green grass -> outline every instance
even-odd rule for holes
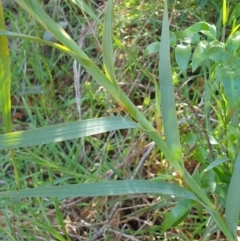
[[[111,11],[104,12],[105,3],[87,2],[89,7],[102,23],[106,17],[104,27],[97,23],[85,38],[83,25],[93,24],[93,18],[70,1],[48,1],[44,4],[39,1],[44,10],[57,22],[68,20],[67,32],[75,42],[83,44],[82,48],[94,64],[79,50],[74,52],[75,45],[66,38],[64,45],[69,47],[61,52],[62,47],[54,48],[41,43],[20,37],[8,38],[11,64],[11,122],[3,108],[0,117],[0,133],[34,130],[30,132],[24,132],[25,138],[19,140],[19,136],[1,135],[0,147],[0,189],[2,193],[0,204],[0,239],[5,240],[215,240],[218,235],[226,240],[224,235],[231,237],[230,231],[234,224],[227,230],[223,221],[227,192],[233,168],[232,164],[237,158],[239,146],[238,127],[231,123],[231,106],[222,87],[214,83],[216,67],[212,62],[207,67],[191,72],[191,64],[188,65],[187,76],[182,75],[172,50],[170,55],[172,67],[168,64],[161,66],[165,45],[160,54],[160,75],[171,67],[172,74],[160,80],[162,102],[160,108],[158,79],[159,71],[159,57],[156,53],[149,56],[143,55],[147,45],[160,40],[168,44],[168,38],[160,37],[162,29],[163,2],[125,0],[113,5],[113,26],[114,42],[111,38],[110,27]],[[200,11],[202,2],[189,1],[183,4],[169,4],[169,13],[171,17],[170,30],[174,32],[185,29],[198,21],[217,24],[219,39],[221,30],[219,23],[222,1],[212,1]],[[4,9],[6,28],[10,31],[41,38],[46,30],[20,7],[15,3]],[[108,132],[84,134],[85,125],[82,129],[75,97],[73,57],[81,63],[80,94],[81,120],[103,117],[123,117],[130,120],[127,124],[121,119],[109,119]],[[208,85],[198,87],[196,82],[204,78],[211,82],[209,94],[210,103],[198,106],[203,91]],[[174,94],[163,89],[163,81],[173,78],[176,101],[176,116],[180,123],[175,118],[175,105],[169,106]],[[74,131],[65,138],[63,132],[45,128],[60,123],[62,130],[71,124]],[[142,182],[142,187],[125,180],[134,179],[156,180],[156,182]],[[164,222],[173,212],[178,207],[177,217],[169,219],[177,223],[169,225]],[[146,157],[144,157],[153,139],[156,145]],[[203,171],[214,161],[217,167],[207,172]],[[140,112],[136,111],[121,90],[127,95]],[[25,194],[19,194],[14,191],[20,189],[27,189]],[[213,119],[209,121],[200,116],[208,114]],[[119,180],[116,184],[101,182]],[[114,215],[109,221],[113,209],[117,209]],[[214,11],[213,17],[209,17],[209,11]],[[137,169],[143,158],[145,163]],[[69,184],[79,184],[79,186],[63,186]],[[56,142],[59,133],[62,141]],[[38,137],[43,133],[43,143]],[[157,181],[167,181],[158,186]],[[179,194],[173,198],[168,193]],[[168,109],[173,110],[168,118]],[[99,129],[103,128],[99,118]],[[165,137],[163,134],[162,124],[165,128]],[[103,69],[108,77],[101,73]],[[137,121],[138,125],[134,124],[131,120]],[[151,125],[157,128],[159,135]],[[149,193],[143,192],[148,187]],[[200,188],[201,193],[197,191],[196,187]],[[172,87],[165,85],[167,90]],[[165,105],[163,101],[169,98]],[[51,133],[49,139],[46,133]],[[145,115],[146,121],[140,114]],[[0,94],[2,99],[4,90]],[[164,224],[167,230],[163,230]]]

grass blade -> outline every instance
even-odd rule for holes
[[[197,197],[189,191],[175,184],[168,183],[164,182],[155,182],[144,180],[126,180],[122,181],[106,181],[95,183],[75,184],[58,186],[42,187],[13,191],[0,192],[0,198],[7,197],[71,197],[90,197],[105,196],[116,195],[139,194],[147,193],[155,194],[172,195],[177,197],[186,198],[198,201]]]
[[[170,57],[170,35],[169,31],[168,20],[167,1],[165,1],[164,6],[164,11],[162,33],[160,49],[160,55],[159,70],[161,99],[161,103],[163,123],[167,144],[175,158],[173,163],[171,163],[180,175],[184,175],[185,180],[190,188],[199,196],[201,200],[209,206],[209,207],[214,208],[214,206],[205,194],[191,176],[185,169],[183,163],[181,146],[177,119],[175,103],[174,94],[174,90],[172,76]]]
[[[210,208],[206,205],[203,205],[209,213],[222,232],[223,232],[226,237],[228,241],[234,241],[237,240],[233,237],[226,224],[218,212]]]
[[[44,127],[26,131],[13,132],[8,134],[0,135],[0,150],[12,148],[26,147],[45,144],[63,141],[101,133],[108,131],[122,129],[131,128],[135,128],[139,127],[135,122],[119,117],[104,117],[102,118],[97,118],[60,124]]]
[[[119,88],[117,84],[116,79],[114,68],[114,57],[112,39],[112,16],[113,6],[113,2],[112,0],[108,0],[107,9],[106,11],[104,24],[103,29],[102,45],[103,49],[103,61],[105,72],[107,76],[115,85],[117,89]]]
[[[223,26],[225,26],[227,22],[227,1],[225,0],[223,0],[222,9],[222,22]]]
[[[226,221],[228,226],[235,238],[236,238],[237,233],[237,229],[239,217],[240,207],[240,201],[239,203],[240,197],[240,187],[239,189],[240,183],[240,174],[239,176],[240,170],[240,154],[239,154],[236,159],[232,176],[230,183],[226,201]]]
[[[0,36],[0,109],[2,112],[4,123],[5,128],[7,133],[11,133],[11,96],[10,92],[11,84],[11,68],[9,52],[8,45],[8,41],[6,36]],[[21,187],[17,164],[14,153],[14,150],[10,150],[11,157],[15,176],[16,182],[18,186],[19,190]],[[5,25],[3,11],[1,1],[0,3],[0,30],[6,31]]]
[[[6,36],[0,36],[0,108],[2,112],[4,121],[4,125],[6,130],[6,132],[11,132],[11,104],[10,93],[11,77],[11,73],[10,60],[8,46],[8,41]],[[0,30],[5,30],[4,16],[3,13],[2,5],[0,2]]]
[[[89,15],[89,16],[99,24],[102,25],[101,21],[98,17],[92,10],[92,9],[88,7],[88,6],[84,1],[80,0],[71,0],[71,2],[72,2],[78,6],[80,8],[82,8],[80,9]]]
[[[164,6],[164,11],[162,31],[161,38],[160,50],[159,71],[160,85],[161,101],[162,115],[165,137],[166,135],[166,141],[170,149],[176,158],[176,163],[174,163],[174,167],[175,167],[179,174],[183,174],[183,164],[181,147],[178,127],[178,123],[176,113],[175,101],[174,96],[174,89],[173,85],[171,65],[170,58],[170,37],[168,19],[167,1],[165,1]]]

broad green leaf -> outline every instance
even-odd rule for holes
[[[75,184],[58,186],[40,187],[22,190],[12,191],[4,191],[0,192],[0,198],[6,197],[10,198],[17,197],[73,197],[86,197],[109,196],[116,195],[139,194],[147,194],[170,195],[175,197],[179,197],[193,200],[198,201],[197,197],[189,191],[177,185],[165,182],[158,182],[143,180],[125,180],[123,181],[105,181],[94,183]]]
[[[209,172],[202,172],[201,175],[201,180],[202,184],[201,187],[206,193],[214,193],[217,185],[216,175],[214,171],[212,170],[207,171]]]
[[[54,125],[25,131],[13,132],[8,134],[0,135],[0,150],[4,150],[12,148],[26,147],[51,143],[83,137],[114,130],[129,128],[135,128],[139,127],[136,123],[127,119],[119,117],[104,117],[102,118],[98,118],[79,121]]]
[[[237,109],[240,107],[240,71],[235,68],[226,67],[222,67],[218,74],[221,80],[223,87],[224,87],[224,91],[229,102],[232,108]]]
[[[170,45],[174,44],[178,41],[177,40],[175,33],[174,33],[170,31]]]
[[[240,197],[240,171],[240,154],[239,154],[236,159],[232,176],[228,191],[226,203],[226,221],[227,225],[235,238],[236,239],[237,234],[237,230],[239,218],[240,208],[240,201],[239,203]]]
[[[186,77],[187,73],[187,70],[189,62],[191,55],[191,46],[190,44],[184,45],[186,44],[180,44],[176,46],[175,51],[175,55],[176,61],[180,69],[185,77]]]
[[[228,57],[228,55],[224,47],[222,46],[215,46],[211,47],[208,47],[203,51],[203,55],[215,62],[217,63],[221,63],[227,61]]]
[[[183,174],[183,164],[181,147],[179,134],[178,123],[176,114],[176,110],[173,83],[171,66],[170,57],[170,47],[169,30],[168,19],[167,0],[164,3],[164,9],[163,24],[162,29],[160,50],[159,71],[160,86],[161,102],[162,114],[164,130],[165,135],[167,144],[172,152],[176,158],[176,162],[173,165],[179,174]]]
[[[239,49],[240,45],[240,31],[238,31],[234,33],[228,40],[226,44],[226,48],[233,53],[234,53]]]
[[[206,40],[202,40],[204,41],[200,41],[196,47],[193,54],[192,59],[192,71],[194,72],[202,63],[202,62],[206,57],[203,53],[204,49],[207,47],[208,43]]]
[[[160,49],[160,42],[154,42],[150,44],[149,44],[144,51],[144,55],[148,56],[149,55],[157,53],[159,53]],[[176,37],[176,35],[172,32],[170,32],[170,45],[175,44],[177,40]]]
[[[196,44],[200,41],[200,37],[198,33],[187,30],[182,30],[184,31],[179,31],[174,34],[176,34],[176,38],[180,41],[184,43],[192,44]]]
[[[144,55],[147,56],[152,54],[159,53],[160,46],[160,42],[154,42],[150,44],[146,47],[146,48],[144,52]]]
[[[217,34],[216,27],[213,25],[209,24],[205,22],[200,22],[196,23],[187,28],[185,31],[188,31],[196,33],[200,32],[205,35],[215,39]]]
[[[173,208],[171,210],[166,216],[163,223],[162,224],[162,228],[163,232],[172,227],[174,227],[181,223],[187,216],[189,212],[191,205],[190,200],[188,199],[181,199],[178,204]]]
[[[203,54],[204,58],[208,58],[215,62],[219,63],[227,61],[228,57],[228,55],[225,49],[225,45],[217,40],[212,40],[214,41],[209,42],[204,50],[202,54]]]

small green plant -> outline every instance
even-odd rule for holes
[[[236,20],[239,15],[239,5],[233,10],[231,17],[227,18],[227,3],[223,0],[223,24],[224,30],[228,20],[233,26],[226,42],[224,34],[221,41],[216,39],[217,33],[215,26],[202,22],[196,23],[185,30],[169,34],[167,1],[165,0],[161,39],[161,43],[154,43],[147,48],[147,52],[154,53],[156,48],[159,53],[159,85],[155,82],[156,108],[157,118],[162,118],[165,140],[122,90],[116,80],[114,62],[113,41],[130,56],[127,50],[112,33],[112,18],[113,0],[108,0],[104,23],[81,1],[72,1],[96,21],[103,29],[102,43],[103,59],[103,71],[91,60],[64,30],[45,13],[37,1],[16,0],[20,7],[24,9],[62,44],[53,43],[36,37],[6,31],[5,27],[2,7],[0,3],[0,102],[5,128],[5,134],[0,135],[0,150],[10,150],[17,185],[19,190],[1,192],[0,197],[11,198],[42,197],[90,197],[145,193],[174,196],[180,199],[174,208],[167,214],[162,226],[164,230],[177,225],[186,217],[192,207],[196,208],[201,217],[203,207],[210,215],[210,222],[218,226],[214,231],[221,230],[229,241],[236,240],[236,233],[238,221],[239,207],[238,203],[240,192],[237,188],[239,184],[238,178],[240,158],[237,152],[238,144],[238,138],[233,131],[238,130],[237,119],[239,111],[239,84],[237,67],[239,62],[238,52],[239,34]],[[118,117],[106,117],[82,120],[43,127],[25,131],[11,132],[11,100],[10,96],[11,72],[8,48],[7,37],[20,38],[39,42],[48,45],[66,53],[79,62],[84,69],[108,92],[130,117],[126,118]],[[21,181],[17,163],[17,156],[14,152],[15,149],[47,144],[84,137],[112,130],[126,129],[135,128],[145,133],[156,145],[180,177],[186,184],[185,186],[161,181],[147,180],[102,181],[95,183],[85,183],[54,186],[48,186],[29,189],[21,189]],[[228,129],[227,137],[224,141],[228,144],[231,158],[221,158],[213,156],[211,161],[205,163],[205,168],[201,173],[197,170],[191,176],[184,165],[181,141],[179,130],[174,93],[173,77],[170,56],[170,44],[175,47],[176,62],[185,79],[191,59],[192,72],[201,67],[205,76],[210,75],[209,79],[204,87],[204,112],[207,132],[211,134],[211,125],[209,121],[213,91],[220,91],[224,90],[225,102],[229,103],[229,110],[234,108],[234,114],[229,122],[223,121],[222,125]],[[219,195],[223,194],[223,189],[210,188],[215,185],[229,184],[222,180],[225,171],[220,164],[227,163],[230,159],[235,162],[233,170],[229,188],[227,194],[225,221],[218,209],[222,207],[217,203],[212,202],[211,195]],[[132,57],[135,64],[152,80],[151,74]]]

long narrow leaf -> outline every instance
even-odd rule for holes
[[[165,0],[164,9],[163,24],[162,29],[160,51],[159,74],[160,82],[161,104],[162,111],[162,115],[165,137],[166,135],[166,140],[169,147],[175,156],[177,161],[174,164],[174,166],[179,173],[179,174],[183,174],[183,167],[182,154],[179,134],[177,117],[176,114],[176,109],[174,95],[174,91],[172,75],[170,57],[170,45],[168,17],[167,2]]]
[[[10,60],[8,46],[8,41],[6,36],[0,36],[0,110],[2,111],[6,132],[11,132],[11,106],[10,93],[11,75]],[[3,13],[2,5],[0,2],[0,30],[5,30],[4,16]]]
[[[185,169],[183,163],[181,147],[178,125],[175,103],[174,94],[174,89],[172,76],[170,56],[170,37],[168,21],[167,1],[165,1],[164,6],[164,11],[162,32],[160,50],[160,58],[159,69],[161,100],[162,116],[163,120],[164,130],[166,138],[167,143],[170,149],[175,157],[175,159],[172,163],[175,168],[179,173],[179,174],[184,175],[185,180],[187,184],[198,196],[202,201],[210,207],[214,209],[214,206],[205,194],[191,176]]]
[[[225,26],[227,22],[227,1],[225,0],[223,0],[222,9],[222,20],[223,26]]]
[[[0,150],[12,148],[26,147],[44,144],[58,142],[65,140],[75,139],[81,137],[88,136],[108,131],[121,129],[132,128],[137,128],[138,126],[135,122],[119,117],[104,117],[102,118],[98,118],[72,122],[54,125],[35,129],[26,131],[13,132],[8,134],[0,135]]]
[[[240,154],[239,154],[236,159],[232,176],[227,196],[226,205],[226,221],[228,226],[235,238],[236,238],[237,233],[237,229],[239,217],[240,209],[240,161]]]
[[[11,97],[10,93],[11,83],[11,72],[10,59],[8,45],[8,41],[6,36],[0,36],[0,109],[2,112],[4,123],[5,129],[7,133],[11,132]],[[19,169],[17,166],[17,164],[14,153],[14,150],[10,150],[11,158],[14,169],[15,178],[19,189],[21,188],[21,186],[19,176]],[[0,30],[6,31],[5,25],[3,11],[1,1],[0,3]]]
[[[103,29],[102,45],[103,49],[103,61],[104,67],[107,77],[111,79],[111,80],[116,86],[116,88],[119,88],[117,84],[116,79],[114,68],[114,57],[112,39],[112,18],[113,6],[113,2],[112,0],[108,0],[107,9],[106,11],[104,24]]]
[[[71,0],[71,2],[72,2],[77,5],[77,6],[81,8],[81,10],[88,14],[89,16],[99,24],[101,25],[102,24],[100,19],[98,17],[92,10],[93,9],[89,8],[87,4],[82,0]]]
[[[23,190],[13,191],[0,192],[0,198],[7,197],[79,197],[90,197],[105,196],[116,195],[139,194],[144,194],[142,193],[151,194],[157,194],[170,195],[175,197],[179,197],[186,198],[198,201],[197,197],[189,191],[177,185],[169,183],[163,182],[155,182],[144,180],[128,180],[124,181],[106,181],[95,183],[76,184],[59,186],[41,187]]]
[[[236,240],[231,233],[228,228],[226,224],[218,212],[210,208],[206,205],[203,205],[209,213],[222,232],[223,232],[226,237],[228,241],[234,241]]]

